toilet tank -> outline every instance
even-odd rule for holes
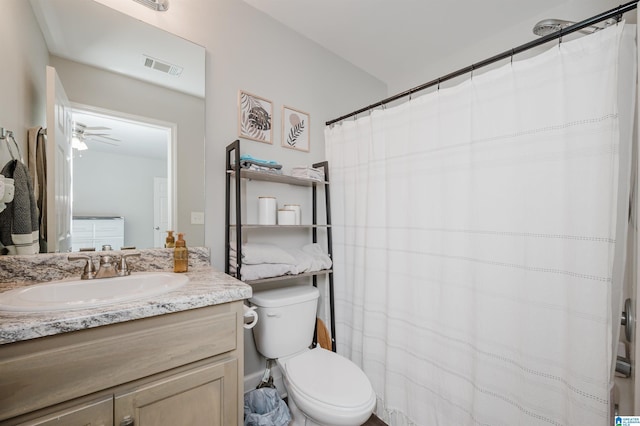
[[[317,302],[319,295],[318,289],[312,286],[304,286],[296,285],[292,286],[253,292],[253,296],[249,299],[252,305],[257,306],[258,320],[253,332],[257,350],[265,357],[271,359],[281,358],[301,351],[309,347],[312,343],[316,317]]]

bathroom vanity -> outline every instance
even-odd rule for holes
[[[25,313],[0,311],[0,425],[183,425],[194,424],[233,425],[242,423],[243,333],[243,299],[251,297],[251,287],[207,266],[201,266],[188,273],[190,280],[184,287],[159,296],[90,310]]]

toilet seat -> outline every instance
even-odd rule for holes
[[[372,412],[376,402],[376,397],[368,379],[362,370],[350,360],[330,351],[318,347],[312,350],[308,350],[289,358],[280,360],[284,367],[287,389],[299,408],[310,417],[320,422],[335,425],[345,425],[362,424],[368,419]]]

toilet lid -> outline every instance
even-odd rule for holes
[[[318,347],[303,353],[288,360],[286,364],[287,377],[293,386],[310,398],[329,405],[342,408],[359,407],[370,402],[373,391],[369,381],[365,374],[351,361],[330,351]]]

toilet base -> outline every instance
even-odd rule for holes
[[[288,426],[325,426],[315,422],[309,418],[298,408],[293,399],[289,396],[287,399],[287,403],[291,414],[291,421]]]

